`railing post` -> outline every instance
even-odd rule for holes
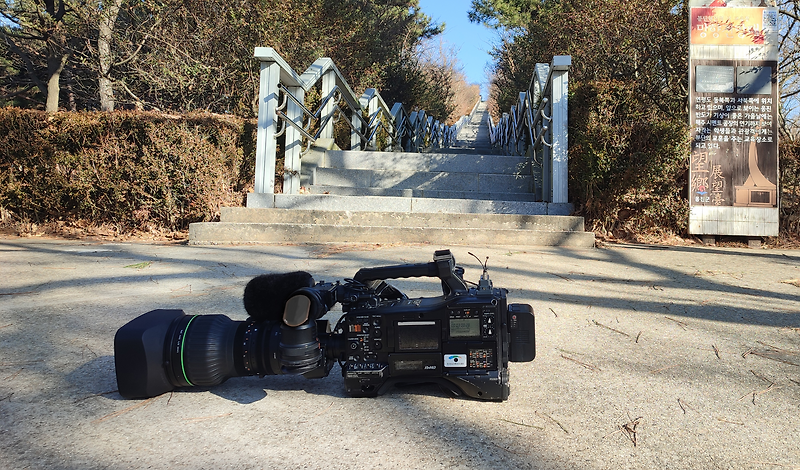
[[[413,130],[411,124],[411,118],[417,113],[412,113],[411,115],[407,115],[401,103],[395,103],[392,108],[391,112],[392,120],[392,125],[397,136],[396,148],[400,151],[411,151],[413,135],[406,135],[409,128],[413,134]],[[392,145],[392,150],[396,149],[394,143]]]
[[[504,155],[508,155],[508,143],[510,131],[510,118],[509,113],[502,113],[501,124],[502,127],[501,132],[501,144],[502,144],[501,148]],[[512,109],[513,112],[513,106]]]
[[[568,72],[571,62],[571,56],[554,56],[552,64],[551,107],[552,153],[552,203],[568,203]]]
[[[517,118],[519,127],[518,134],[515,138],[518,138],[515,150],[515,154],[521,156],[525,155],[526,151],[526,148],[524,131],[526,119],[527,105],[528,104],[527,97],[527,92],[520,92],[518,96],[518,102],[517,106],[518,112]]]
[[[350,150],[361,150],[361,139],[359,135],[355,129],[357,129],[363,133],[362,121],[359,115],[360,111],[356,110],[351,110],[351,121],[353,128],[351,131],[351,135]]]
[[[255,193],[264,193],[273,194],[275,182],[276,147],[276,126],[277,122],[276,109],[278,102],[279,91],[278,86],[280,75],[280,66],[274,62],[261,62],[260,71],[260,79],[258,117],[257,140],[256,146]]]
[[[368,106],[367,108],[369,117],[369,121],[372,122],[373,118],[378,114],[378,99],[374,97],[369,100]],[[368,148],[373,149],[377,149],[377,133],[376,131],[372,138],[368,143]],[[379,118],[375,120],[375,126],[380,126],[380,120]]]
[[[439,140],[440,135],[439,130],[439,122],[430,117],[429,119],[430,127],[429,125],[430,131],[430,136],[429,147],[432,148],[438,148],[439,144]]]
[[[323,100],[330,96],[336,86],[335,75],[334,71],[328,71],[323,76],[321,82],[321,96]],[[321,115],[321,119],[325,120],[333,114],[336,103],[332,96],[325,106]],[[320,133],[320,138],[333,138],[334,134],[334,124],[333,119],[330,119]]]
[[[408,116],[408,128],[411,133],[408,137],[408,148],[404,150],[407,152],[417,152],[417,120],[420,113],[416,111],[412,111]]]
[[[283,194],[299,194],[301,182],[301,134],[297,129],[287,123],[285,134],[285,150],[284,173]],[[287,107],[286,112],[287,118],[302,128],[303,123],[303,116],[302,109],[296,103],[291,100],[287,100]],[[301,87],[288,87],[285,91],[291,93],[300,103],[305,103],[304,98],[305,90]]]
[[[427,119],[425,110],[420,110],[417,115],[416,138],[415,151],[419,152],[423,149],[426,132],[426,125]]]
[[[545,202],[553,202],[552,195],[553,182],[552,165],[552,151],[551,146],[546,145],[542,145],[542,197]],[[544,126],[544,122],[540,120],[544,139],[550,142],[553,140],[552,124],[548,122],[548,126]],[[545,113],[552,112],[549,104],[544,108]],[[544,127],[548,127],[548,129],[544,131]]]

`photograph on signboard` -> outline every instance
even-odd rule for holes
[[[741,66],[736,68],[736,92],[740,94],[763,94],[767,95],[771,94],[772,74],[772,68],[767,66]]]
[[[695,68],[695,90],[700,93],[734,93],[735,69],[733,66],[721,66],[697,65]]]

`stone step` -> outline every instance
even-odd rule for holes
[[[348,187],[321,185],[312,185],[307,188],[311,194],[326,194],[346,196],[377,196],[431,198],[452,199],[468,199],[487,200],[510,201],[520,201],[535,202],[536,198],[534,194],[530,193],[523,193],[505,192],[501,193],[489,192],[465,191],[437,190],[407,189],[379,188],[368,188]]]
[[[557,204],[541,202],[464,199],[451,199],[379,196],[345,196],[330,194],[270,194],[248,193],[247,208],[271,208],[305,210],[365,212],[439,213],[446,214],[512,214],[521,215],[569,215],[573,209],[572,204]]]
[[[189,230],[189,244],[247,243],[434,243],[438,246],[459,245],[558,246],[590,248],[594,246],[594,234],[581,231],[583,220],[579,217],[517,216],[484,214],[462,215],[351,212],[341,211],[303,211],[299,210],[230,208],[223,210],[223,221],[191,224]]]
[[[502,156],[497,154],[497,150],[488,145],[476,147],[469,147],[463,146],[457,141],[454,147],[438,149],[436,153],[454,155],[452,154],[465,155],[481,155],[489,157],[497,157]],[[517,158],[516,156],[511,158]]]
[[[329,211],[286,209],[256,209],[239,207],[221,208],[221,223],[262,223],[266,224],[281,223],[333,225],[366,225],[392,227],[425,227],[479,229],[505,229],[536,230],[560,232],[584,232],[584,218],[577,216],[528,215],[506,214],[458,214],[350,211]]]
[[[500,174],[513,175],[530,173],[529,167],[530,163],[525,157],[513,156],[488,155],[467,153],[404,153],[330,150],[325,152],[325,156],[319,167],[360,170],[386,170],[416,172],[479,173],[488,174]]]
[[[322,185],[352,187],[370,187],[400,189],[442,190],[459,191],[498,192],[532,192],[533,177],[508,174],[468,173],[460,172],[442,172],[344,169],[317,167],[313,171],[310,183],[314,185]]]

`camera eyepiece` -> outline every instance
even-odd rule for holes
[[[327,313],[327,307],[322,297],[322,293],[318,290],[313,288],[300,288],[293,293],[286,301],[283,316],[283,323],[290,327],[298,327],[303,324],[313,322],[323,316]]]

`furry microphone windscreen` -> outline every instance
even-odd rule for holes
[[[244,290],[243,300],[245,309],[252,319],[259,321],[281,321],[284,313],[285,303],[295,291],[303,287],[311,287],[315,284],[313,278],[309,273],[301,271],[281,274],[267,274],[258,276],[249,281]]]

